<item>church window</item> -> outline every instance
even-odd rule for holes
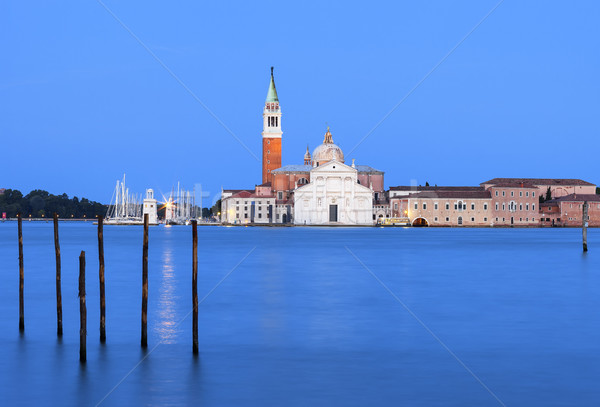
[[[278,127],[278,117],[276,117],[275,120],[275,127]]]
[[[262,214],[260,213],[258,213],[258,218],[262,218]]]

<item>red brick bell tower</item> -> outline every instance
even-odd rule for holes
[[[262,138],[263,142],[262,175],[262,183],[272,182],[272,170],[276,169],[281,167],[281,142],[282,138],[281,121],[281,112],[277,92],[275,86],[273,72],[273,67],[271,67],[271,77],[267,96],[263,113],[263,127]]]

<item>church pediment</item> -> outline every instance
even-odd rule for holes
[[[331,172],[342,173],[356,173],[357,170],[336,160],[333,160],[328,162],[317,167],[315,167],[311,170],[311,174],[315,172],[315,175],[319,173]]]

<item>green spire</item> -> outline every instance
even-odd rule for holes
[[[266,102],[279,102],[277,92],[275,86],[273,72],[274,67],[271,67],[271,76],[268,93],[267,95]]]

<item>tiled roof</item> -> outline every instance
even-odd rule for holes
[[[484,187],[478,186],[397,186],[395,187],[390,187],[389,190],[392,191],[413,191],[417,192],[428,191],[453,191],[457,190],[464,191],[485,191]]]
[[[600,195],[594,194],[572,194],[564,196],[546,202],[540,205],[545,205],[548,203],[565,201],[570,202],[581,202],[585,201],[600,202]]]
[[[407,196],[412,199],[433,199],[437,198],[458,199],[491,199],[491,192],[483,190],[478,191],[468,190],[456,190],[452,191],[444,190],[440,190],[436,191],[426,191],[414,193]]]
[[[537,188],[534,184],[528,183],[501,183],[497,184],[494,184],[490,186],[493,188],[518,188],[533,189],[537,189]]]
[[[366,165],[355,165],[355,167],[359,173],[379,173],[383,174],[383,171],[378,170]]]
[[[242,191],[227,198],[225,199],[240,198],[274,198],[274,196],[272,195],[257,195],[254,193],[250,191],[246,190],[242,190]]]
[[[266,182],[257,186],[264,187],[270,187],[272,186],[271,182]]]
[[[575,185],[580,186],[593,186],[594,184],[584,181],[580,179],[556,179],[534,178],[495,178],[488,181],[482,183],[479,185],[486,184],[498,184],[527,183],[537,185],[558,185],[571,186]]]
[[[308,172],[312,169],[312,165],[287,165],[280,168],[273,170],[272,169],[272,173],[277,172]]]

